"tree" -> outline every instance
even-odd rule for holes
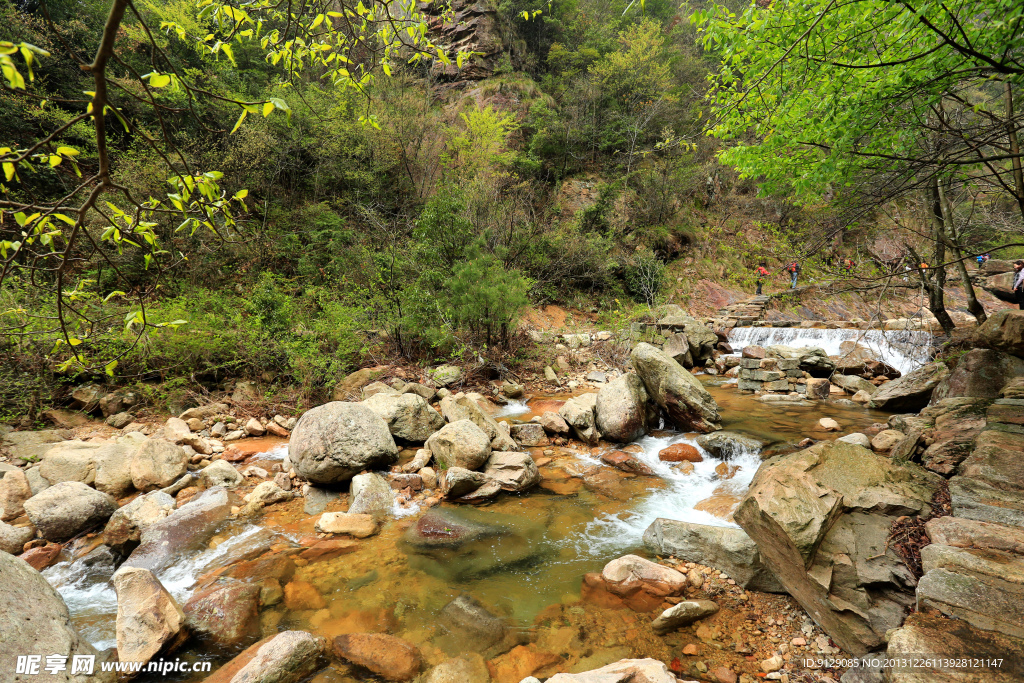
[[[934,247],[935,278],[924,276],[934,313],[948,332],[953,326],[941,303],[947,249],[955,260],[969,257],[951,229],[955,221],[942,192],[970,184],[990,194],[1009,194],[1024,208],[1017,133],[1024,121],[1013,105],[1014,92],[1024,81],[1024,6],[1008,0],[959,1],[918,7],[909,2],[811,0],[807,2],[754,3],[739,17],[720,6],[694,16],[705,32],[705,47],[719,54],[723,66],[714,79],[712,134],[733,144],[720,157],[737,166],[745,177],[758,177],[767,190],[793,193],[806,201],[838,191],[852,192],[867,180],[884,175],[875,198],[883,201],[922,195]],[[984,317],[967,280],[963,281],[978,316]]]
[[[232,134],[250,117],[291,111],[284,97],[247,98],[221,81],[207,82],[193,67],[204,60],[217,60],[237,68],[239,57],[255,51],[276,72],[282,89],[317,80],[332,88],[354,91],[365,97],[380,73],[389,75],[398,64],[435,60],[461,63],[465,54],[451,55],[428,37],[426,16],[415,2],[314,0],[297,7],[274,0],[254,0],[243,5],[213,0],[198,0],[188,16],[172,16],[130,0],[111,0],[91,61],[86,63],[52,19],[47,2],[41,0],[37,8],[60,51],[53,54],[26,41],[0,41],[0,69],[4,94],[55,112],[43,133],[29,140],[0,139],[0,170],[0,285],[13,276],[42,288],[54,300],[56,315],[46,333],[56,333],[72,353],[64,368],[104,366],[109,373],[132,347],[118,351],[113,358],[92,359],[83,351],[96,318],[82,303],[97,296],[85,267],[99,261],[122,287],[105,293],[106,298],[130,298],[135,302],[124,322],[139,340],[148,329],[166,324],[149,319],[145,306],[162,277],[188,257],[167,245],[166,235],[208,233],[223,244],[243,238],[248,190],[221,187],[221,170],[196,168],[183,152],[181,128],[184,121],[209,134],[219,133],[216,121],[227,110],[236,114]],[[125,138],[147,150],[165,174],[169,191],[140,197],[118,179],[114,150]],[[34,78],[36,67],[50,58],[70,62],[90,79],[85,97],[55,95]],[[148,278],[130,278],[118,260],[126,252],[138,254]],[[91,128],[90,140],[81,139],[87,123]],[[360,121],[376,126],[373,116],[362,116]]]

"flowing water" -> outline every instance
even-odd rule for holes
[[[887,363],[905,374],[928,362],[933,336],[928,331],[900,330],[815,329],[763,327],[737,327],[729,331],[728,342],[737,350],[745,346],[756,345],[764,347],[777,344],[795,347],[819,347],[824,349],[828,355],[840,355],[840,345],[847,341],[854,341],[870,349],[875,357]]]
[[[264,633],[293,628],[312,630],[329,638],[348,632],[387,631],[415,643],[431,661],[475,650],[439,626],[438,615],[448,602],[467,592],[506,619],[525,641],[537,637],[537,617],[553,605],[578,603],[581,598],[581,577],[623,554],[642,551],[641,535],[659,516],[714,525],[733,525],[728,514],[746,489],[762,458],[757,451],[740,451],[723,461],[700,449],[693,434],[658,431],[641,439],[629,449],[655,472],[653,477],[628,475],[601,463],[600,454],[614,448],[607,444],[591,449],[554,448],[554,460],[541,466],[542,484],[524,496],[506,495],[483,507],[441,505],[466,522],[496,529],[497,533],[449,551],[425,553],[403,540],[420,509],[395,507],[404,517],[390,521],[378,536],[361,541],[359,551],[330,560],[301,565],[292,580],[310,583],[324,600],[308,609],[288,609],[282,604],[263,610],[260,618]],[[863,408],[824,402],[807,407],[768,406],[726,384],[722,378],[701,377],[720,405],[724,428],[758,438],[770,449],[784,448],[809,435],[827,438],[809,431],[823,414],[836,418],[848,433],[885,419],[886,415]],[[240,558],[253,548],[268,547],[270,531],[297,544],[314,537],[316,517],[304,514],[301,500],[270,507],[257,525],[236,520],[220,531],[206,550],[185,555],[158,576],[180,605],[186,601],[203,574]],[[62,593],[82,634],[100,649],[113,646],[116,599],[107,574],[83,571],[80,563],[63,562],[45,571],[45,576]],[[559,407],[565,396],[510,403],[498,412],[502,419],[528,420],[532,415]],[[674,443],[692,444],[705,458],[694,465],[660,462],[658,452]],[[182,658],[213,659],[215,668],[233,654],[192,640]],[[286,447],[278,445],[257,457],[261,462],[284,458]],[[183,675],[135,680],[200,681]],[[356,674],[331,681],[371,681]],[[347,506],[341,500],[327,510],[342,510]]]

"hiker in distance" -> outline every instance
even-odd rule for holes
[[[1024,310],[1024,260],[1016,260],[1013,265],[1015,275],[1014,280],[1013,291],[1020,310]]]
[[[756,268],[756,295],[762,295],[762,289],[763,279],[769,276],[769,272],[764,261]]]
[[[797,281],[800,270],[799,264],[795,260],[786,267],[786,271],[790,273],[791,277],[791,288],[795,289],[797,285]]]

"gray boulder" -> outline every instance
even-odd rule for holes
[[[696,440],[699,445],[715,457],[727,459],[746,453],[759,453],[765,444],[758,439],[734,432],[728,431],[719,431],[698,436]]]
[[[43,576],[24,561],[6,553],[0,553],[0,606],[0,632],[3,645],[0,649],[0,669],[8,680],[17,683],[30,683],[35,680],[64,683],[108,683],[113,677],[101,675],[98,661],[93,675],[80,674],[70,675],[71,666],[55,675],[48,674],[23,676],[15,673],[17,655],[22,654],[56,654],[68,657],[69,662],[76,656],[97,656],[96,650],[78,634],[71,622],[69,611],[62,598]]]
[[[20,554],[23,550],[24,545],[35,537],[35,531],[30,527],[16,527],[0,521],[0,551],[16,555]]]
[[[510,425],[510,434],[514,441],[523,447],[534,447],[548,445],[549,441],[547,437],[543,426],[538,423],[531,422],[527,423],[515,424]]]
[[[597,395],[595,409],[597,430],[606,440],[623,443],[630,442],[644,435],[647,430],[647,393],[642,381],[637,375],[630,373],[616,378],[600,389]]]
[[[946,398],[959,397],[969,397],[995,399],[1000,397],[1003,387],[1016,377],[1024,376],[1024,360],[996,350],[975,348],[960,358],[955,369],[935,387],[930,400],[932,404]]]
[[[573,397],[566,401],[559,410],[558,414],[573,431],[579,439],[591,445],[596,444],[600,437],[596,421],[596,409],[597,393],[585,393],[578,396]]]
[[[646,387],[648,395],[665,411],[671,421],[679,428],[703,432],[715,431],[721,427],[717,404],[701,383],[680,365],[654,346],[640,342],[631,353],[631,362]]]
[[[670,357],[684,367],[688,369],[693,368],[694,364],[693,356],[690,349],[689,341],[684,333],[677,333],[667,337],[662,350]]]
[[[497,421],[485,412],[471,396],[460,394],[445,396],[440,403],[440,407],[445,419],[452,423],[463,420],[470,420],[483,430],[491,441],[492,448],[499,450],[515,450],[517,446],[508,433]]]
[[[154,439],[144,442],[132,457],[130,464],[130,473],[134,487],[141,492],[167,487],[176,481],[187,472],[188,457],[182,448],[167,441]]]
[[[162,491],[156,491],[137,497],[113,513],[104,529],[104,543],[120,552],[124,552],[128,547],[141,541],[142,534],[151,526],[170,515],[175,509],[175,499]]]
[[[482,472],[498,482],[503,491],[518,492],[524,491],[538,484],[540,480],[540,473],[533,459],[529,454],[517,452],[507,452],[493,451],[487,461]]]
[[[917,412],[927,406],[936,387],[949,376],[949,370],[943,362],[934,362],[925,365],[900,378],[884,384],[872,397],[869,407],[895,412]]]
[[[157,654],[173,652],[187,637],[184,613],[173,598],[150,570],[134,567],[121,567],[111,579],[117,595],[116,635],[118,656],[121,661],[148,662]]]
[[[1008,309],[993,312],[985,322],[975,331],[975,340],[977,344],[1019,357],[1024,359],[1024,311]]]
[[[50,448],[43,457],[40,469],[41,475],[52,484],[69,481],[79,482],[91,485],[99,490],[117,497],[125,496],[133,487],[130,469],[132,457],[145,437],[138,436],[134,437],[120,437],[115,441],[86,442],[82,441],[68,441],[59,443]]]
[[[326,641],[322,638],[303,631],[283,631],[258,647],[255,655],[230,678],[230,683],[296,683],[305,679],[319,669],[328,649]]]
[[[447,499],[457,499],[470,502],[489,499],[501,492],[502,488],[500,483],[487,474],[458,467],[449,467],[443,474],[441,480],[441,494]]]
[[[300,419],[291,435],[289,443],[289,457],[296,472],[313,484],[331,484],[347,481],[363,470],[388,467],[398,460],[398,449],[385,421],[367,406],[359,403],[331,402],[309,410]]]
[[[656,519],[644,533],[643,542],[647,550],[658,555],[671,555],[681,560],[713,567],[725,573],[746,589],[763,592],[784,593],[784,588],[762,561],[757,546],[743,530],[730,527],[720,527],[666,519]]]
[[[351,480],[350,491],[350,505],[348,510],[349,514],[369,514],[376,517],[389,516],[394,505],[394,494],[387,480],[378,473],[371,472],[358,475]]]
[[[238,470],[228,462],[224,460],[217,460],[201,470],[199,473],[200,484],[205,488],[221,487],[230,488],[234,488],[243,483],[245,479]]]
[[[855,394],[860,391],[864,391],[869,395],[873,395],[877,392],[878,387],[869,381],[857,375],[833,374],[830,379],[832,383],[850,393]]]
[[[104,524],[118,508],[115,499],[108,494],[98,491],[81,482],[65,481],[50,487],[25,502],[25,509],[32,523],[47,540],[58,542],[66,541],[82,532]]]
[[[423,397],[415,393],[390,394],[378,393],[362,402],[377,414],[386,422],[391,433],[395,438],[412,443],[423,443],[435,432],[442,428],[445,423],[444,417],[430,406]]]
[[[474,470],[482,466],[491,454],[491,438],[474,422],[468,419],[462,419],[446,425],[427,440],[426,447],[443,468],[457,467]]]
[[[220,525],[230,517],[231,507],[227,491],[220,486],[203,492],[164,518],[152,524],[141,533],[141,543],[132,553],[122,566],[135,566],[159,572],[176,562],[183,552],[194,550],[206,544]]]
[[[61,430],[43,430],[39,431],[29,431],[9,432],[0,436],[0,444],[11,457],[14,462],[20,461],[29,462],[39,460],[55,443],[59,443],[65,440]]]
[[[901,625],[914,596],[915,577],[888,543],[889,531],[896,518],[931,512],[931,501],[943,478],[915,465],[902,465],[859,446],[838,441],[820,443],[802,451],[774,458],[762,464],[733,517],[756,544],[763,561],[787,591],[844,651],[858,655],[877,650],[885,640],[886,631]]]
[[[33,492],[26,474],[17,467],[0,474],[0,513],[0,521],[11,521],[24,514],[24,502],[33,496]]]

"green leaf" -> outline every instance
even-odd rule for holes
[[[231,134],[237,131],[248,114],[247,110],[243,108],[240,116],[236,122],[232,130],[231,129]]]
[[[150,75],[149,81],[149,85],[154,88],[161,88],[165,87],[171,83],[171,76],[167,74],[160,74],[155,72]]]

